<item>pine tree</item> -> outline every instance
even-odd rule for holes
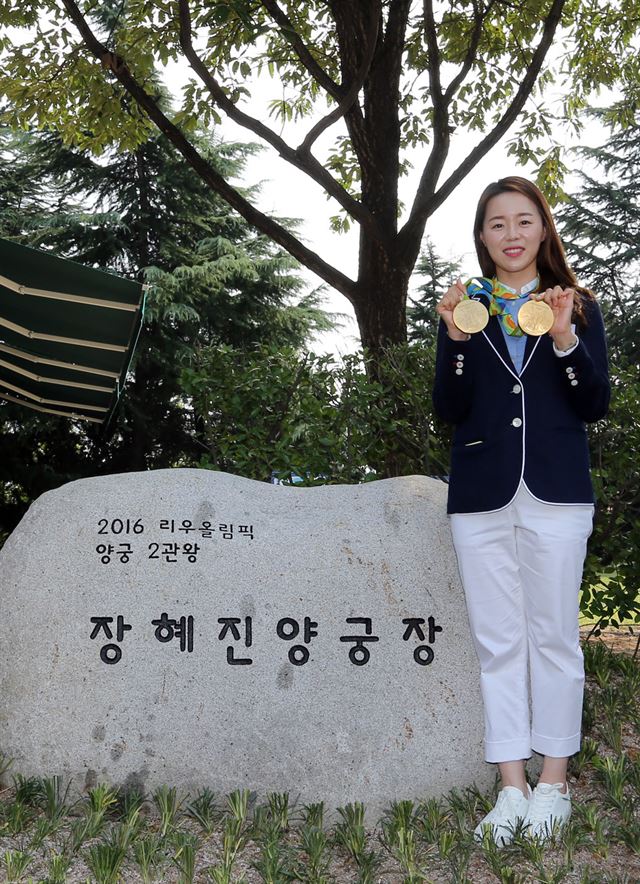
[[[228,344],[239,347],[275,342],[302,348],[313,331],[331,326],[330,318],[319,308],[319,292],[305,293],[294,261],[265,237],[256,233],[211,192],[159,135],[130,152],[107,154],[97,160],[85,152],[65,147],[54,132],[15,135],[4,130],[0,134],[0,234],[84,263],[116,271],[149,284],[145,324],[123,399],[106,436],[103,430],[39,415],[6,402],[0,405],[0,475],[4,500],[0,501],[0,530],[13,525],[32,497],[65,481],[87,475],[197,463],[202,449],[198,436],[198,418],[181,388],[181,374],[201,345]],[[227,173],[239,177],[250,147],[214,144],[211,137],[201,133],[200,148]]]
[[[439,256],[431,239],[427,238],[415,271],[427,280],[418,289],[419,297],[410,299],[410,305],[407,310],[408,332],[410,341],[436,342],[438,318],[435,308],[445,291],[460,276],[461,266],[461,259],[453,260],[444,259]]]
[[[593,175],[584,167],[578,171],[581,187],[557,213],[558,225],[570,259],[581,281],[597,293],[604,312],[612,360],[618,364],[639,365],[638,339],[640,332],[640,115],[636,115],[635,124],[615,131],[604,146],[599,148],[582,147],[577,153],[585,164],[594,168]]]
[[[570,260],[582,282],[594,290],[603,309],[609,348],[612,394],[609,416],[590,429],[592,471],[598,504],[586,567],[581,607],[596,631],[602,626],[639,621],[640,566],[638,555],[640,532],[640,471],[638,467],[640,387],[638,337],[640,333],[640,114],[623,127],[613,123],[611,136],[602,148],[580,148],[579,155],[594,171],[580,170],[580,188],[556,215]],[[615,121],[615,107],[602,116]]]

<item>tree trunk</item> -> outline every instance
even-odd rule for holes
[[[408,288],[409,274],[404,270],[399,268],[393,258],[380,243],[371,241],[361,246],[361,270],[354,302],[354,309],[359,328],[362,344],[376,362],[383,353],[385,348],[391,345],[406,343],[407,337],[405,312]]]
[[[409,275],[379,242],[362,240],[361,245],[361,272],[354,303],[362,344],[366,354],[365,365],[369,381],[379,386],[379,394],[372,404],[370,420],[373,427],[379,426],[377,450],[371,454],[370,463],[380,478],[388,478],[415,472],[415,452],[409,447],[402,429],[413,419],[407,404],[404,385],[389,358],[391,349],[407,344],[405,307],[407,298]]]

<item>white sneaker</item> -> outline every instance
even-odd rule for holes
[[[529,805],[529,809],[525,819],[525,836],[529,838],[539,838],[548,839],[555,832],[559,831],[569,819],[571,814],[571,803],[568,786],[566,792],[562,793],[563,783],[548,784],[544,783],[539,783],[533,792]]]
[[[519,787],[507,786],[500,791],[494,808],[483,818],[474,831],[475,841],[482,841],[484,832],[489,826],[492,838],[498,846],[504,846],[512,842],[518,823],[523,822],[527,816],[529,808],[529,800],[532,795],[531,788],[527,786],[529,799],[525,797]]]

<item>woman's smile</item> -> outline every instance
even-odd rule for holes
[[[489,199],[480,237],[496,267],[496,272],[500,281],[518,289],[537,276],[536,261],[541,242],[544,240],[546,231],[540,214],[535,204],[523,194],[515,192],[506,192]]]

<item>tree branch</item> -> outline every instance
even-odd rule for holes
[[[471,38],[465,58],[461,67],[458,73],[453,79],[445,91],[445,101],[448,105],[455,93],[464,81],[472,66],[478,47],[482,33],[484,22],[496,0],[490,0],[485,9],[481,12],[478,8],[477,0],[473,0],[474,16],[475,20]]]
[[[262,0],[262,4],[271,15],[274,20],[279,26],[283,35],[293,48],[304,67],[311,75],[338,103],[343,96],[343,90],[327,73],[317,62],[300,37],[290,19],[279,6],[277,0]]]
[[[428,70],[430,89],[434,110],[433,126],[434,140],[430,156],[425,168],[420,185],[428,189],[430,182],[436,183],[449,150],[450,140],[448,102],[443,94],[440,75],[441,58],[438,43],[432,0],[424,0],[425,37],[428,49]]]
[[[383,223],[394,248],[397,231],[398,204],[399,155],[401,140],[401,126],[399,116],[400,86],[406,30],[412,0],[394,0],[386,5],[387,10],[386,27],[380,27],[375,56],[363,92],[361,129],[358,133],[358,140],[352,139],[360,165],[362,200]],[[351,5],[342,0],[334,0],[331,4],[337,23],[339,16],[343,33],[343,60],[354,69],[353,58],[361,59],[362,23],[370,9],[370,4],[361,0],[352,0]],[[361,264],[369,261],[368,247],[361,236]]]
[[[171,142],[206,183],[216,192],[250,224],[272,239],[303,264],[352,301],[356,287],[355,282],[327,263],[302,243],[282,225],[257,209],[223,178],[186,138],[183,134],[164,114],[156,102],[135,79],[123,58],[109,51],[97,38],[74,0],[61,0],[69,16],[79,31],[88,49],[101,63],[104,69],[111,71],[149,118]]]
[[[369,73],[376,49],[381,9],[381,0],[377,0],[375,11],[370,20],[370,27],[366,39],[366,50],[361,65],[344,97],[339,103],[337,107],[314,125],[297,149],[297,153],[305,153],[309,151],[312,145],[322,132],[347,113],[355,101]]]
[[[188,0],[179,0],[180,45],[192,68],[207,87],[215,102],[233,121],[252,132],[272,146],[282,158],[308,175],[339,203],[343,209],[370,232],[375,238],[380,238],[380,233],[374,218],[368,210],[342,187],[327,170],[309,151],[297,151],[292,148],[279,136],[263,123],[241,111],[227,95],[194,49],[191,37],[191,19]]]
[[[428,181],[425,168],[409,218],[399,233],[400,247],[407,261],[417,254],[427,218],[441,205],[457,186],[508,130],[515,121],[530,95],[559,24],[566,0],[553,0],[551,8],[544,22],[543,33],[522,81],[511,103],[492,131],[478,144],[439,189],[435,192],[435,184]],[[432,152],[426,165],[435,165]],[[437,159],[443,166],[446,157]]]
[[[437,33],[432,0],[424,0],[425,37],[428,49],[428,68],[430,88],[434,109],[433,129],[434,137],[432,148],[417,190],[414,206],[434,194],[441,172],[448,155],[450,144],[449,107],[452,96],[462,83],[472,65],[481,35],[484,22],[493,1],[491,0],[485,11],[481,13],[478,7],[477,0],[473,0],[475,21],[470,43],[461,68],[443,94],[440,76],[441,59],[437,39]]]
[[[342,80],[343,83],[352,81],[356,78],[359,67],[356,57],[356,49],[363,44],[364,40],[355,38],[355,31],[361,32],[356,26],[360,20],[357,16],[358,11],[361,15],[366,9],[354,10],[353,6],[343,0],[328,0],[328,5],[334,21],[335,25]],[[352,103],[344,115],[345,124],[358,161],[362,164],[367,154],[367,136],[364,116],[360,103],[356,101]],[[374,50],[374,60],[380,40],[380,29]],[[370,78],[374,64],[373,60],[368,73]],[[345,20],[349,22],[345,28]]]
[[[437,35],[432,0],[423,0],[423,7],[425,35],[428,51],[428,71],[430,92],[436,114],[443,109],[446,115],[446,104],[442,90],[440,75],[440,54],[437,39]]]
[[[448,101],[443,93],[440,75],[441,57],[437,39],[437,33],[432,0],[423,0],[423,11],[425,34],[428,52],[428,72],[430,92],[434,110],[432,129],[433,133],[433,144],[426,164],[423,170],[409,220],[399,235],[400,254],[407,244],[408,235],[407,231],[415,212],[416,206],[424,203],[426,198],[433,193],[449,152],[450,138]],[[413,263],[418,252],[411,251],[409,260]],[[418,248],[422,233],[422,229],[418,238]]]

